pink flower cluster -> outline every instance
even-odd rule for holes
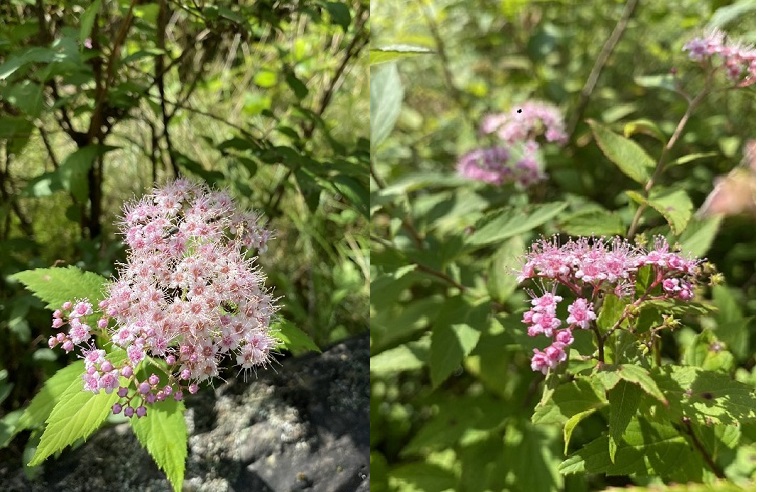
[[[567,143],[567,136],[562,115],[557,107],[547,102],[533,100],[527,101],[505,113],[491,114],[486,116],[481,123],[481,133],[486,134],[496,134],[503,142],[511,144],[521,142],[534,141],[538,136],[543,134],[547,141],[562,144]]]
[[[539,166],[536,154],[536,149],[527,144],[524,148],[523,154],[520,159],[511,159],[511,153],[507,148],[500,146],[476,149],[465,154],[458,160],[457,169],[459,175],[470,179],[492,184],[499,185],[510,182],[516,182],[525,188],[546,178]]]
[[[686,301],[693,298],[693,285],[700,260],[687,258],[671,250],[664,237],[655,237],[654,247],[650,250],[631,245],[622,238],[616,237],[608,241],[604,238],[585,238],[571,239],[560,246],[557,238],[539,240],[534,244],[518,277],[519,282],[532,279],[551,286],[551,290],[538,297],[531,292],[532,308],[523,314],[523,321],[528,327],[529,336],[543,335],[552,338],[552,344],[543,351],[535,349],[532,359],[532,370],[545,373],[567,359],[566,349],[573,341],[572,330],[576,328],[589,329],[597,318],[595,309],[601,302],[606,291],[637,304],[648,299],[677,299]],[[565,287],[577,298],[567,309],[566,328],[560,329],[562,322],[557,315],[557,306],[564,299],[555,293],[559,284]],[[646,292],[636,298],[635,284],[639,269],[647,265],[651,267],[651,281]]]
[[[121,401],[114,406],[114,412],[140,416],[145,412],[130,405],[137,394],[145,404],[160,401],[171,395],[177,400],[182,398],[182,391],[197,392],[199,382],[218,376],[221,361],[228,356],[244,371],[267,365],[278,343],[269,329],[271,318],[277,308],[264,286],[265,277],[244,254],[251,246],[263,252],[271,233],[263,227],[261,215],[237,210],[229,195],[181,178],[153,191],[141,200],[125,205],[122,232],[130,249],[127,263],[120,269],[119,278],[108,286],[106,299],[98,304],[104,315],[96,324],[114,346],[125,351],[125,360],[119,363],[91,344],[89,327],[81,319],[94,311],[87,300],[64,304],[63,310],[54,312],[53,327],[60,328],[66,321],[71,326],[67,335],[60,333],[49,340],[51,348],[59,344],[68,352],[80,345],[85,361],[84,387],[94,392],[118,390]],[[167,368],[167,381],[160,385],[160,378],[154,374],[146,381],[136,381],[137,367],[148,357],[162,360]],[[119,387],[119,378],[126,378],[127,382]]]
[[[724,32],[718,30],[713,30],[700,37],[696,37],[687,42],[683,47],[683,51],[688,52],[690,59],[694,61],[714,64],[716,59],[720,62],[719,67],[723,70],[730,81],[740,87],[751,85],[755,83],[757,69],[755,62],[757,55],[753,47],[747,47],[741,44],[728,41]]]
[[[540,147],[536,138],[543,134],[548,142],[563,144],[568,140],[562,116],[557,108],[551,104],[539,101],[528,101],[507,113],[493,114],[485,116],[481,125],[481,134],[486,135],[494,134],[501,142],[494,146],[475,149],[465,154],[458,160],[457,167],[458,174],[466,178],[498,185],[514,182],[527,187],[547,178],[540,166]]]
[[[558,364],[567,360],[567,349],[574,341],[572,330],[576,328],[588,329],[591,321],[597,319],[592,306],[586,299],[579,298],[568,307],[569,316],[566,320],[567,328],[558,330],[562,324],[556,313],[558,303],[562,301],[562,297],[557,295],[553,292],[546,292],[540,297],[536,297],[531,291],[532,301],[532,308],[523,314],[523,322],[528,325],[528,334],[533,337],[541,334],[552,338],[552,343],[542,351],[535,348],[531,364],[532,370],[546,374],[548,370],[556,368]]]

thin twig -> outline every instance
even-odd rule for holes
[[[638,3],[638,0],[628,0],[620,17],[612,33],[603,46],[598,56],[586,82],[580,93],[579,101],[568,125],[568,129],[567,133],[569,139],[573,135],[578,123],[581,119],[601,73],[624,32],[631,17]]]
[[[686,434],[689,436],[694,446],[701,455],[707,465],[717,477],[722,479],[726,478],[724,473],[709,454],[702,444],[697,438],[689,420],[685,418],[683,422]]]

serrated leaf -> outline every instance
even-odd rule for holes
[[[390,134],[400,113],[404,92],[397,67],[395,63],[388,63],[380,66],[371,67],[370,84],[370,137],[371,148],[377,148]]]
[[[716,424],[748,423],[754,421],[756,401],[754,387],[734,380],[726,374],[703,370],[695,367],[664,366],[653,371],[653,378],[668,397],[669,407],[661,409],[671,420],[678,421],[685,417],[697,422]]]
[[[62,394],[47,420],[47,425],[34,456],[28,466],[34,466],[40,464],[49,456],[74,443],[79,439],[86,438],[99,428],[102,423],[111,412],[112,406],[119,398],[115,391],[109,395],[103,392],[96,394],[84,390],[81,378],[71,382]]]
[[[659,476],[664,479],[681,481],[689,477],[701,476],[703,464],[701,459],[682,436],[673,428],[668,425],[633,419],[623,436],[623,441],[618,447],[614,462],[610,460],[610,456],[607,451],[609,446],[609,437],[605,436],[598,438],[574,453],[557,468],[562,474],[569,474],[582,472],[595,473],[603,473],[611,476],[636,474],[640,476]]]
[[[375,65],[395,61],[407,57],[425,54],[431,54],[436,53],[432,50],[424,47],[402,44],[393,45],[370,49],[370,65]]]
[[[660,213],[667,221],[675,235],[680,235],[686,227],[693,213],[694,206],[688,194],[683,189],[667,188],[656,188],[651,191],[647,201],[649,205]]]
[[[571,417],[587,411],[599,409],[608,403],[605,398],[599,394],[598,390],[589,380],[582,378],[578,378],[568,383],[562,384],[555,389],[550,398],[537,405],[531,420],[533,424],[566,424]]]
[[[288,320],[282,319],[277,322],[273,328],[275,337],[281,340],[283,346],[288,350],[294,353],[300,353],[306,351],[322,352],[311,338],[305,333]]]
[[[46,381],[38,394],[34,397],[22,416],[19,420],[18,425],[21,429],[30,429],[45,422],[56,404],[60,399],[66,389],[77,381],[83,389],[81,377],[85,369],[83,361],[78,361],[57,371],[51,378]]]
[[[619,382],[613,389],[609,391],[608,398],[610,405],[609,432],[609,448],[610,460],[614,463],[618,446],[627,427],[636,413],[640,403],[642,394],[640,389],[637,385],[624,380]]]
[[[47,303],[47,309],[59,309],[64,302],[86,297],[95,307],[104,296],[103,289],[107,279],[95,273],[84,271],[74,266],[69,266],[65,268],[42,268],[20,272],[10,276],[23,284],[37,297]]]
[[[668,400],[660,389],[648,370],[639,366],[628,364],[624,364],[617,367],[619,377],[628,382],[638,384],[644,392],[654,397],[665,405],[668,405]]]
[[[633,141],[616,134],[610,130],[593,120],[588,121],[598,145],[606,157],[612,162],[626,175],[638,183],[642,184],[646,184],[651,177],[650,170],[655,167],[655,162],[640,146]]]
[[[528,232],[545,223],[563,211],[569,204],[562,202],[554,202],[535,206],[526,211],[513,208],[509,208],[489,215],[476,224],[476,231],[468,237],[466,242],[474,247],[482,246],[501,241],[522,233]]]
[[[178,402],[172,399],[167,400],[149,406],[147,415],[142,418],[131,418],[129,422],[138,440],[154,459],[159,468],[165,472],[175,491],[181,490],[185,472],[188,436],[184,415],[185,408],[183,402]]]

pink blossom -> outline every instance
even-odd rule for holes
[[[583,329],[588,329],[591,321],[597,320],[591,304],[587,300],[582,298],[578,298],[568,307],[569,317],[565,320],[569,324],[574,324]]]

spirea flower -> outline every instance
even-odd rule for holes
[[[580,238],[560,244],[557,238],[542,239],[534,243],[518,276],[518,281],[534,280],[541,286],[543,294],[539,296],[529,290],[531,308],[523,314],[523,323],[527,325],[528,336],[545,336],[551,339],[551,344],[543,351],[535,349],[532,358],[532,370],[546,373],[567,359],[567,348],[574,342],[572,331],[576,329],[590,329],[597,320],[598,308],[608,293],[627,298],[628,302],[636,305],[645,300],[676,299],[689,302],[694,296],[693,289],[699,270],[700,260],[684,256],[672,250],[664,237],[658,236],[650,249],[635,246],[620,238]],[[563,320],[557,312],[564,298],[557,294],[558,285],[568,289],[576,298],[567,306],[568,316]],[[639,271],[646,267],[651,278],[645,292],[637,294],[635,286]]]
[[[492,184],[499,185],[507,183],[517,183],[524,187],[529,186],[545,179],[546,175],[541,169],[536,153],[536,148],[532,145],[522,147],[519,153],[513,152],[502,146],[475,149],[465,154],[458,160],[457,169],[459,175],[466,178]]]
[[[105,332],[113,346],[123,349],[125,356],[117,360],[94,348],[87,316],[93,314],[92,305],[85,299],[67,303],[53,314],[53,326],[71,325],[67,334],[59,333],[48,342],[51,347],[61,344],[67,352],[75,345],[82,347],[86,371],[83,377],[85,388],[93,392],[117,390],[122,400],[113,412],[134,415],[131,398],[153,404],[171,394],[181,400],[182,390],[196,391],[198,382],[218,377],[221,361],[228,357],[244,371],[269,364],[278,342],[270,330],[271,319],[277,309],[274,299],[264,286],[265,276],[245,254],[251,247],[264,252],[271,233],[264,227],[262,215],[237,209],[229,194],[184,179],[180,179],[155,189],[141,200],[126,204],[120,229],[129,248],[127,263],[120,268],[118,279],[108,285],[105,299],[98,305],[103,313],[96,326]],[[153,373],[146,381],[136,381],[137,368],[147,357],[164,360],[168,373],[162,378]],[[137,418],[145,415],[144,407],[136,407]]]
[[[731,82],[741,87],[754,84],[756,71],[755,62],[757,56],[754,48],[735,42],[727,40],[726,34],[718,30],[712,30],[687,42],[683,47],[683,51],[687,52],[691,60],[712,65],[722,71]]]
[[[510,144],[533,141],[539,136],[543,135],[547,141],[562,144],[566,143],[567,139],[563,117],[558,108],[550,103],[536,100],[530,100],[513,107],[508,113],[499,113],[487,115],[482,121],[480,130],[484,134],[495,134],[504,142]]]
[[[537,138],[543,136],[549,142],[563,144],[568,140],[563,119],[558,109],[551,104],[539,101],[527,101],[514,108],[508,113],[489,114],[481,122],[481,135],[494,135],[498,141],[495,145],[475,149],[465,154],[458,160],[457,167],[458,174],[467,178],[497,185],[508,183],[517,183],[524,188],[545,180],[547,176],[543,170],[540,148]]]

